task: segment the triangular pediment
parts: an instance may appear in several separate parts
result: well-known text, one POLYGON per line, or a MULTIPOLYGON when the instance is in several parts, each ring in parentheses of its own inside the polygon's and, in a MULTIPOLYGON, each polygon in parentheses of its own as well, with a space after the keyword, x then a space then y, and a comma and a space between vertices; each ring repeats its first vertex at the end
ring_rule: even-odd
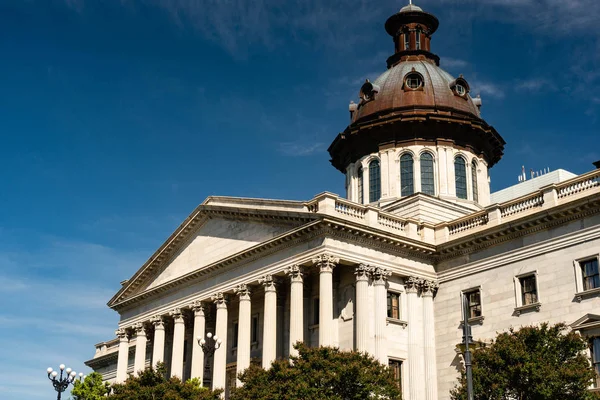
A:
POLYGON ((600 328, 600 315, 594 314, 586 314, 581 318, 571 324, 570 323, 570 327, 575 330, 582 330, 587 329, 600 328))
POLYGON ((448 200, 420 193, 415 194, 392 201, 389 203, 381 205, 381 210, 395 215, 402 218, 415 220, 433 224, 442 223, 461 218, 481 210, 482 209, 474 204, 469 207, 463 204, 448 200))
POLYGON ((111 307, 127 299, 160 286, 238 253, 272 239, 315 219, 316 215, 305 210, 304 204, 299 202, 271 200, 215 197, 211 197, 199 206, 139 270, 130 279, 123 282, 123 287, 108 303, 111 307))

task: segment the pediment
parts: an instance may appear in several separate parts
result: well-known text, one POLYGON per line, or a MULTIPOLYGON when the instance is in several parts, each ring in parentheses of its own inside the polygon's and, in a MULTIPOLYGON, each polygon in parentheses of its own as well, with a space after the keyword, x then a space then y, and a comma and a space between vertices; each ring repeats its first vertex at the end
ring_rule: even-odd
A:
POLYGON ((474 205, 470 208, 452 201, 420 193, 414 193, 416 194, 396 200, 381 206, 381 210, 387 212, 391 213, 401 218, 417 220, 433 224, 443 223, 464 217, 480 210, 480 208, 474 205))
POLYGON ((580 330, 600 328, 600 315, 594 314, 586 314, 581 318, 569 325, 574 330, 580 330))
POLYGON ((315 215, 302 210, 302 203, 230 198, 209 198, 194 211, 140 269, 128 280, 123 282, 123 288, 107 303, 111 307, 128 298, 168 283, 197 270, 262 243, 315 219, 315 215))

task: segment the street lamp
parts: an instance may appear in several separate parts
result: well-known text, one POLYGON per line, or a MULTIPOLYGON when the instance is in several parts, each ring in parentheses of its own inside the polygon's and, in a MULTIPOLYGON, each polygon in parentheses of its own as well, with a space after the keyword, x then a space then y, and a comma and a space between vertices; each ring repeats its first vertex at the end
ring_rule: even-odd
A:
MULTIPOLYGON (((69 384, 74 384, 77 377, 77 373, 70 368, 65 369, 65 365, 61 364, 59 367, 60 371, 60 377, 58 371, 53 371, 52 367, 47 369, 47 377, 51 380, 55 390, 58 394, 57 396, 57 400, 60 400, 63 392, 68 388, 69 384)), ((80 382, 85 376, 80 372, 79 377, 80 382)))
POLYGON ((208 367, 209 358, 213 356, 216 350, 220 348, 222 341, 216 334, 214 336, 210 331, 206 335, 207 340, 200 336, 197 337, 198 344, 199 344, 202 350, 205 355, 205 359, 206 367, 208 367))

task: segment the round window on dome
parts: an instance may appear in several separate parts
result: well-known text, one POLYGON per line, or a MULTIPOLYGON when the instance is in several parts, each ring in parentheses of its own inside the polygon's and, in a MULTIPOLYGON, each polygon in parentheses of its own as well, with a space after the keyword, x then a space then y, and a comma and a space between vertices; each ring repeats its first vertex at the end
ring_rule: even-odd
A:
POLYGON ((460 96, 464 96, 467 92, 466 93, 466 88, 462 85, 461 84, 457 84, 455 87, 456 93, 460 96))
POLYGON ((421 88, 423 84, 423 79, 420 74, 414 73, 410 73, 406 76, 405 81, 405 87, 409 89, 414 90, 421 88))

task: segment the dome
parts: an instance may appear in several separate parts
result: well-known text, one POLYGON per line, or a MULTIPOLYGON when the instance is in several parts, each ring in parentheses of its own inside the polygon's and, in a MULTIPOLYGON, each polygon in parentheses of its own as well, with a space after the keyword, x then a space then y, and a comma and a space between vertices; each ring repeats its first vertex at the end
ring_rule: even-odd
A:
POLYGON ((429 109, 434 112, 445 113, 449 111, 467 114, 475 118, 480 118, 479 110, 468 92, 468 83, 461 77, 455 78, 428 59, 423 60, 404 61, 395 65, 379 76, 372 84, 379 88, 378 92, 374 94, 372 101, 365 102, 360 105, 354 118, 355 122, 362 121, 377 117, 387 111, 414 113, 416 109, 429 109), (412 77, 417 78, 420 86, 415 88, 409 87, 407 80, 412 77), (457 90, 456 85, 462 87, 457 90))

